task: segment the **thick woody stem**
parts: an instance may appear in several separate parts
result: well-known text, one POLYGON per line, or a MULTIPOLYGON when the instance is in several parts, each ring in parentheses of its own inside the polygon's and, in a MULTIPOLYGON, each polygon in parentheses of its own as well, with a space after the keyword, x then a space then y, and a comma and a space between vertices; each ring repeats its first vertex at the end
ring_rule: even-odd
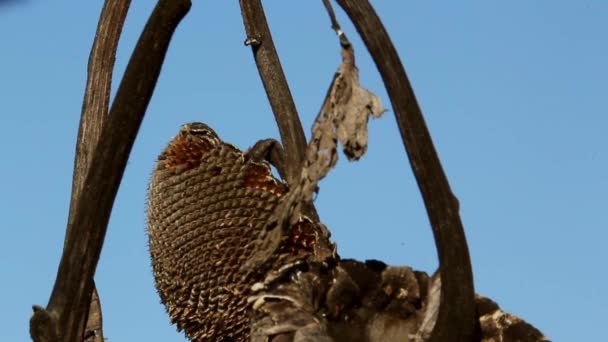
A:
MULTIPOLYGON (((100 17, 94 41, 89 58, 88 69, 88 74, 83 103, 79 131, 76 146, 76 153, 72 186, 71 203, 68 221, 73 220, 76 201, 81 195, 87 170, 90 166, 90 160, 98 141, 101 130, 107 118, 108 112, 112 78, 116 52, 119 40, 131 0, 107 0, 104 4, 100 17)), ((97 326, 97 336, 103 336, 101 322, 101 310, 99 305, 90 306, 89 315, 81 316, 81 325, 88 326, 97 326), (90 313, 98 308, 99 313, 92 318, 90 313), (99 317, 99 324, 95 324, 91 319, 99 317)), ((71 235, 72 224, 68 223, 66 237, 71 235)), ((98 293, 93 284, 93 293, 98 293)), ((95 303, 99 303, 98 296, 95 303)))
POLYGON ((240 5, 247 37, 246 44, 251 46, 256 64, 277 123, 280 131, 283 146, 286 156, 286 163, 287 183, 292 186, 299 177, 302 163, 305 158, 306 140, 302 126, 285 76, 279 60, 260 0, 241 0, 240 5))
MULTIPOLYGON (((75 205, 82 192, 84 181, 94 149, 97 145, 102 128, 107 118, 108 112, 112 77, 117 47, 124 23, 130 4, 130 0, 107 0, 104 5, 89 58, 87 83, 86 84, 76 150, 70 211, 70 220, 74 215, 75 205)), ((67 224, 70 229, 71 225, 67 224)), ((69 230, 66 235, 69 235, 69 230)))
POLYGON ((396 51, 386 31, 374 9, 367 0, 336 0, 345 11, 356 27, 380 72, 393 106, 402 138, 428 213, 438 252, 442 287, 439 313, 430 341, 472 341, 476 318, 472 269, 464 230, 460 219, 458 202, 451 190, 437 154, 412 88, 396 51))
MULTIPOLYGON (((108 117, 98 133, 83 123, 79 135, 79 139, 99 137, 96 146, 90 150, 91 154, 85 163, 76 162, 77 166, 86 169, 81 186, 74 185, 75 192, 81 190, 79 195, 73 201, 63 252, 54 288, 46 310, 37 306, 30 323, 30 331, 34 341, 81 342, 83 338, 84 320, 88 313, 93 284, 93 278, 103 243, 111 210, 128 157, 136 135, 155 87, 170 40, 178 24, 188 11, 191 5, 190 0, 159 0, 139 40, 123 77, 108 117)), ((82 115, 88 119, 90 115, 82 115)))

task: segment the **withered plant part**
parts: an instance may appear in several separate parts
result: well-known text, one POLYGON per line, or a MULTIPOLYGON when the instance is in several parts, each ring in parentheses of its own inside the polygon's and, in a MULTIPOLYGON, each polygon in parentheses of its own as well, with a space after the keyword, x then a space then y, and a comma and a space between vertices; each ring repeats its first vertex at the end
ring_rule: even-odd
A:
POLYGON ((358 70, 355 64, 354 50, 344 34, 340 30, 339 35, 342 48, 342 61, 330 85, 322 106, 313 126, 311 140, 306 150, 306 158, 297 181, 291 186, 291 190, 281 202, 270 219, 262 237, 259 239, 258 252, 244 267, 249 268, 256 268, 272 259, 280 245, 283 238, 289 234, 285 230, 290 228, 305 212, 302 208, 313 200, 313 196, 318 189, 318 184, 336 164, 338 158, 337 149, 338 140, 342 145, 345 153, 350 160, 358 160, 365 152, 367 148, 367 125, 369 117, 380 117, 385 111, 376 95, 360 87, 358 70))
POLYGON ((382 23, 371 4, 366 0, 336 0, 350 18, 361 36, 381 75, 392 103, 405 148, 427 210, 437 247, 442 286, 440 305, 437 320, 429 341, 469 341, 473 338, 476 325, 476 314, 475 310, 473 276, 469 253, 463 226, 459 216, 459 207, 458 200, 452 192, 442 167, 412 88, 396 51, 382 23))
POLYGON ((176 27, 192 5, 189 0, 160 0, 155 7, 137 44, 119 87, 111 108, 108 113, 107 107, 112 69, 116 46, 130 1, 126 0, 106 0, 89 62, 89 76, 78 138, 71 206, 63 253, 53 291, 46 309, 36 306, 30 324, 30 333, 34 341, 55 342, 80 342, 87 336, 84 331, 93 291, 93 278, 101 250, 113 202, 133 143, 156 83, 171 38, 176 27))
POLYGON ((268 26, 262 5, 260 0, 240 0, 241 11, 247 38, 245 43, 251 47, 256 64, 278 126, 286 158, 286 182, 291 186, 299 176, 301 165, 305 158, 306 139, 291 93, 272 39, 272 35, 268 26))
MULTIPOLYGON (((255 243, 269 218, 280 201, 287 194, 288 186, 273 177, 269 165, 257 157, 268 155, 264 150, 273 144, 261 143, 244 153, 232 145, 224 142, 212 129, 201 123, 185 124, 160 155, 151 179, 147 203, 149 243, 157 289, 173 323, 193 341, 248 341, 250 333, 249 307, 247 300, 255 283, 264 282, 265 274, 260 269, 240 267, 256 252, 255 243)), ((305 260, 323 262, 334 257, 335 248, 323 226, 303 216, 292 226, 292 232, 273 258, 276 262, 267 266, 274 271, 284 265, 305 260)))
MULTIPOLYGON (((329 341, 353 341, 350 337, 369 338, 365 341, 387 341, 391 338, 398 341, 469 341, 473 340, 546 341, 540 332, 516 317, 500 311, 494 303, 482 297, 474 297, 472 273, 465 236, 458 214, 458 202, 449 187, 409 81, 393 46, 371 4, 366 0, 337 0, 353 22, 380 71, 391 100, 403 140, 428 212, 438 252, 441 272, 431 277, 404 267, 392 267, 377 263, 341 260, 309 263, 304 270, 296 263, 277 271, 288 278, 271 278, 255 289, 253 314, 258 315, 251 324, 262 340, 272 334, 274 342, 305 338, 329 341), (294 330, 292 325, 302 314, 313 323, 294 330), (358 322, 347 322, 343 318, 357 316, 358 322), (393 323, 392 329, 385 329, 385 323, 393 323), (312 298, 314 306, 305 304, 312 298), (314 292, 321 288, 327 293, 314 292)), ((108 110, 109 92, 116 47, 130 0, 105 0, 89 62, 89 71, 78 139, 70 210, 63 253, 52 295, 46 308, 36 306, 30 324, 33 341, 63 342, 102 341, 101 307, 94 288, 93 279, 113 201, 132 145, 153 90, 173 32, 190 7, 190 0, 159 0, 137 44, 110 110, 108 110)), ((262 251, 253 264, 275 267, 271 262, 277 253, 267 252, 292 240, 308 243, 310 236, 292 227, 298 212, 323 229, 310 200, 318 182, 337 161, 336 143, 340 139, 348 157, 356 159, 364 153, 367 140, 366 124, 370 115, 379 115, 383 110, 376 97, 360 88, 352 48, 338 25, 328 0, 323 0, 343 49, 343 62, 332 85, 313 131, 313 138, 308 152, 302 128, 267 25, 260 0, 239 0, 247 35, 246 44, 250 45, 287 152, 281 174, 293 191, 283 198, 283 208, 272 212, 274 224, 267 225, 262 251)), ((270 149, 267 155, 272 157, 277 151, 270 149)))

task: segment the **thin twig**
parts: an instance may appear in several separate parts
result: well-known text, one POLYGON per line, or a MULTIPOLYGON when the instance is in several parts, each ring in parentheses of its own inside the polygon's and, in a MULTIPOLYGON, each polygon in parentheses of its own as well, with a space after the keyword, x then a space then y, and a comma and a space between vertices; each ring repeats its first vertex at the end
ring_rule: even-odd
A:
POLYGON ((241 0, 240 5, 247 37, 246 44, 251 45, 257 67, 265 89, 279 129, 286 156, 287 182, 291 186, 298 179, 302 163, 305 158, 306 140, 302 126, 285 76, 278 57, 260 0, 241 0))
POLYGON ((330 0, 323 0, 323 3, 329 16, 332 25, 332 29, 336 32, 340 40, 341 46, 347 50, 350 46, 350 42, 341 28, 338 21, 337 21, 335 13, 331 4, 330 0))
POLYGON ((329 0, 323 0, 323 3, 330 18, 331 23, 332 25, 332 29, 337 32, 342 31, 340 26, 336 18, 335 13, 331 4, 329 0))
POLYGON ((354 24, 376 64, 382 77, 394 109, 403 141, 424 201, 431 224, 438 252, 442 287, 440 308, 437 321, 430 340, 435 341, 471 341, 474 332, 476 315, 475 311, 473 277, 469 254, 463 227, 459 215, 459 205, 450 188, 410 83, 396 51, 378 16, 368 0, 337 0, 354 24))
POLYGON ((73 206, 73 219, 69 220, 64 249, 55 284, 47 309, 36 308, 30 324, 30 330, 34 341, 46 341, 81 342, 83 337, 82 317, 87 315, 93 284, 93 278, 103 243, 112 206, 133 143, 151 97, 171 38, 178 24, 188 11, 191 5, 190 0, 160 0, 153 11, 139 40, 125 72, 108 117, 99 134, 99 140, 90 159, 80 194, 73 206))

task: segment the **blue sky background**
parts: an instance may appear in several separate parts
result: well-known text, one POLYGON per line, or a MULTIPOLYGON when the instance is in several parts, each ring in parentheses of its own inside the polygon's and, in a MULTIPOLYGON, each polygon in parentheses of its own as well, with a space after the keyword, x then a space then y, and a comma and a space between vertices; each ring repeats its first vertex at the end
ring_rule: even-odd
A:
MULTIPOLYGON (((473 263, 477 291, 496 300, 503 308, 528 320, 556 341, 598 340, 608 316, 608 276, 606 270, 608 234, 608 96, 608 3, 604 1, 520 1, 482 1, 433 3, 425 1, 373 1, 406 67, 454 192, 459 198, 473 263)), ((0 232, 0 341, 29 341, 28 324, 32 304, 47 304, 62 249, 70 195, 74 150, 89 52, 101 7, 101 1, 29 1, 0 7, 0 232)), ((169 323, 153 287, 145 229, 145 200, 147 184, 156 156, 182 123, 200 120, 211 125, 225 139, 245 149, 259 138, 279 137, 249 49, 242 44, 245 37, 237 1, 196 1, 174 37, 155 93, 131 156, 115 205, 96 276, 102 302, 106 337, 111 341, 184 341, 169 323)), ((360 163, 348 163, 345 158, 322 184, 317 203, 322 218, 331 230, 343 257, 374 258, 431 272, 438 266, 429 223, 414 180, 391 111, 383 119, 371 121, 369 152, 360 163)), ((307 133, 339 61, 339 48, 320 1, 265 1, 269 23, 307 133)), ((133 1, 117 56, 115 84, 123 71, 136 40, 152 8, 153 1, 133 1)), ((377 93, 390 110, 390 104, 375 67, 350 24, 337 7, 343 27, 356 46, 363 85, 377 93)))

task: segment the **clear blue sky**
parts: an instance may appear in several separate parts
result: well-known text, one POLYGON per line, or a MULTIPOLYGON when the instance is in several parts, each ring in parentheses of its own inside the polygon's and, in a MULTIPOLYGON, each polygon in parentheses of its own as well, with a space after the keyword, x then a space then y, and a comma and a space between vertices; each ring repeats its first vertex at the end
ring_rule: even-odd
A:
MULTIPOLYGON (((605 264, 608 259, 608 103, 608 2, 597 1, 479 1, 433 4, 423 1, 374 1, 407 69, 453 189, 459 198, 473 262, 477 292, 495 299, 503 308, 528 320, 556 341, 598 340, 608 316, 608 279, 605 264)), ((31 304, 47 305, 61 252, 69 202, 74 150, 89 52, 102 1, 25 1, 20 5, 0 6, 0 232, 0 341, 27 341, 31 304)), ((96 276, 103 307, 106 337, 113 341, 184 341, 169 322, 154 290, 145 231, 145 198, 148 178, 157 155, 182 123, 195 120, 209 123, 225 139, 245 149, 258 139, 278 136, 249 48, 242 45, 245 37, 237 1, 197 1, 175 35, 161 77, 132 153, 116 202, 96 276)), ((431 272, 438 266, 430 228, 391 111, 383 119, 371 121, 369 154, 359 163, 349 164, 343 157, 338 166, 322 184, 317 203, 323 220, 331 229, 343 257, 374 258, 431 272)), ((266 1, 267 16, 304 125, 309 128, 339 61, 339 48, 320 1, 266 1)), ((152 8, 153 1, 134 1, 119 46, 115 80, 119 79, 134 44, 152 8)), ((377 71, 345 17, 338 9, 343 26, 356 46, 363 85, 379 93, 386 106, 390 105, 377 71)))

